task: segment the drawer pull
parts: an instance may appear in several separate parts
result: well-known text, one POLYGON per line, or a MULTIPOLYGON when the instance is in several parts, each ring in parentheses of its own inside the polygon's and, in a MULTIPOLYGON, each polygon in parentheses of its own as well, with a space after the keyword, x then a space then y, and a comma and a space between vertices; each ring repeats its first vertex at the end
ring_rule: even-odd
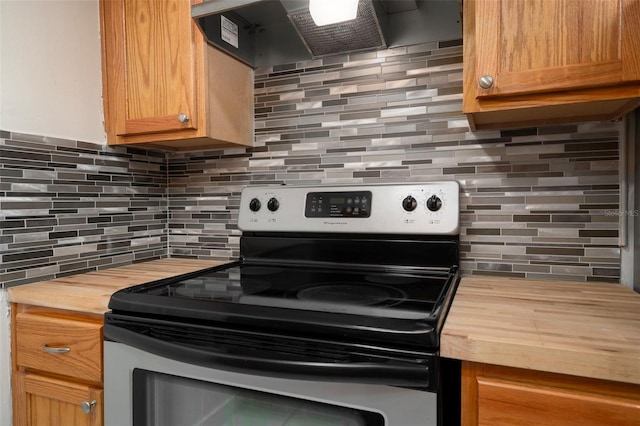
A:
POLYGON ((91 400, 93 401, 84 401, 80 404, 82 412, 86 414, 87 414, 91 413, 92 409, 96 406, 96 400, 91 400))
POLYGON ((42 349, 46 352, 54 354, 61 354, 70 352, 72 350, 68 347, 57 347, 49 346, 49 344, 44 344, 42 349))

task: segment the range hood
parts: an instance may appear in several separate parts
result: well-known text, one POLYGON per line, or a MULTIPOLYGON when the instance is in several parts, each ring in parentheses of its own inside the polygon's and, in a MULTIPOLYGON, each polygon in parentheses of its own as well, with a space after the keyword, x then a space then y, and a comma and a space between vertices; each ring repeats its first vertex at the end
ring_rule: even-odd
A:
POLYGON ((206 0, 202 3, 192 6, 192 15, 209 43, 255 68, 260 68, 334 55, 404 46, 433 41, 461 38, 460 9, 459 0, 359 0, 358 15, 355 20, 317 27, 309 15, 309 0, 206 0))

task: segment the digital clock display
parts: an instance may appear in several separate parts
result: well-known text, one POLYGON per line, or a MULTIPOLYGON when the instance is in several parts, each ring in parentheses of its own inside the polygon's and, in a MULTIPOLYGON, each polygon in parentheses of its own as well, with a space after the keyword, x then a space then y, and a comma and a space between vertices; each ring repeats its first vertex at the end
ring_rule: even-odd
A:
POLYGON ((367 218, 371 216, 372 196, 371 191, 345 191, 341 192, 309 192, 306 197, 305 212, 305 216, 311 218, 367 218))

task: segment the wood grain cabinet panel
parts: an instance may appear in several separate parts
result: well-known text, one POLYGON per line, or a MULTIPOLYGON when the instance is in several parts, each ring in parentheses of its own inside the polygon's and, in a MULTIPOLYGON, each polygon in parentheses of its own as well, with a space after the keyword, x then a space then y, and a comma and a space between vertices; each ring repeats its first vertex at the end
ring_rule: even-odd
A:
POLYGON ((68 425, 79 426, 100 426, 102 422, 103 393, 102 389, 80 384, 77 384, 29 373, 17 373, 16 386, 19 391, 19 397, 25 410, 14 414, 14 426, 28 425, 33 426, 68 425), (88 412, 83 412, 82 403, 89 407, 88 412))
POLYGON ((18 365, 34 369, 94 382, 102 382, 102 324, 26 313, 17 313, 16 318, 16 339, 17 351, 16 355, 18 365))
POLYGON ((84 314, 21 304, 11 303, 12 361, 13 371, 12 380, 13 414, 14 426, 59 425, 77 425, 98 426, 103 423, 103 362, 102 339, 103 320, 101 316, 84 314))
POLYGON ((124 126, 118 128, 117 136, 147 133, 156 133, 186 129, 195 129, 198 123, 197 110, 195 106, 197 69, 202 64, 202 58, 196 57, 195 42, 195 31, 192 27, 189 7, 181 7, 182 0, 152 1, 123 1, 124 29, 123 33, 125 61, 124 74, 126 104, 124 126), (190 119, 183 124, 177 117, 182 113, 190 119))
POLYGON ((463 380, 462 417, 464 426, 532 426, 536 425, 555 426, 577 425, 584 426, 637 426, 640 418, 640 386, 580 378, 577 377, 471 363, 463 363, 463 380))
POLYGON ((188 150, 253 144, 253 69, 206 43, 203 36, 191 17, 191 5, 202 0, 100 0, 104 110, 108 144, 143 144, 147 147, 168 150, 188 150))
POLYGON ((464 2, 464 94, 463 109, 475 129, 525 126, 530 125, 592 120, 604 120, 618 117, 639 105, 640 91, 640 0, 630 0, 470 0, 464 2))

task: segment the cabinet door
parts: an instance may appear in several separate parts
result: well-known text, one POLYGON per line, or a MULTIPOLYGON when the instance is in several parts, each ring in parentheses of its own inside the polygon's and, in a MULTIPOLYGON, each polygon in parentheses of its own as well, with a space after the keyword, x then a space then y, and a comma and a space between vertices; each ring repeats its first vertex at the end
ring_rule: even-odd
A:
POLYGON ((637 426, 640 418, 640 402, 603 394, 576 391, 572 390, 491 378, 478 378, 478 425, 497 426, 534 426, 542 424, 549 426, 560 426, 572 424, 584 426, 637 426))
POLYGON ((14 397, 16 404, 14 408, 14 426, 36 426, 63 425, 86 426, 100 426, 103 422, 103 393, 101 389, 45 377, 27 373, 17 373, 15 382, 14 397), (88 404, 86 408, 88 413, 83 412, 82 403, 88 404), (95 404, 91 405, 94 400, 95 404))
POLYGON ((638 33, 640 14, 640 1, 634 0, 477 0, 475 7, 475 31, 476 63, 474 77, 477 99, 618 85, 640 80, 640 60, 638 51, 640 44, 638 33), (493 84, 487 88, 480 87, 479 81, 482 76, 492 76, 493 84))
POLYGON ((562 426, 569 425, 592 426, 637 426, 640 418, 640 386, 540 372, 464 362, 462 369, 462 426, 562 426))
POLYGON ((203 57, 198 48, 202 47, 201 40, 195 40, 197 30, 190 15, 191 2, 187 0, 103 0, 102 4, 104 18, 102 33, 105 38, 103 56, 108 83, 104 90, 110 104, 105 119, 115 125, 114 133, 119 136, 195 130, 198 122, 196 102, 198 73, 203 73, 203 57))

